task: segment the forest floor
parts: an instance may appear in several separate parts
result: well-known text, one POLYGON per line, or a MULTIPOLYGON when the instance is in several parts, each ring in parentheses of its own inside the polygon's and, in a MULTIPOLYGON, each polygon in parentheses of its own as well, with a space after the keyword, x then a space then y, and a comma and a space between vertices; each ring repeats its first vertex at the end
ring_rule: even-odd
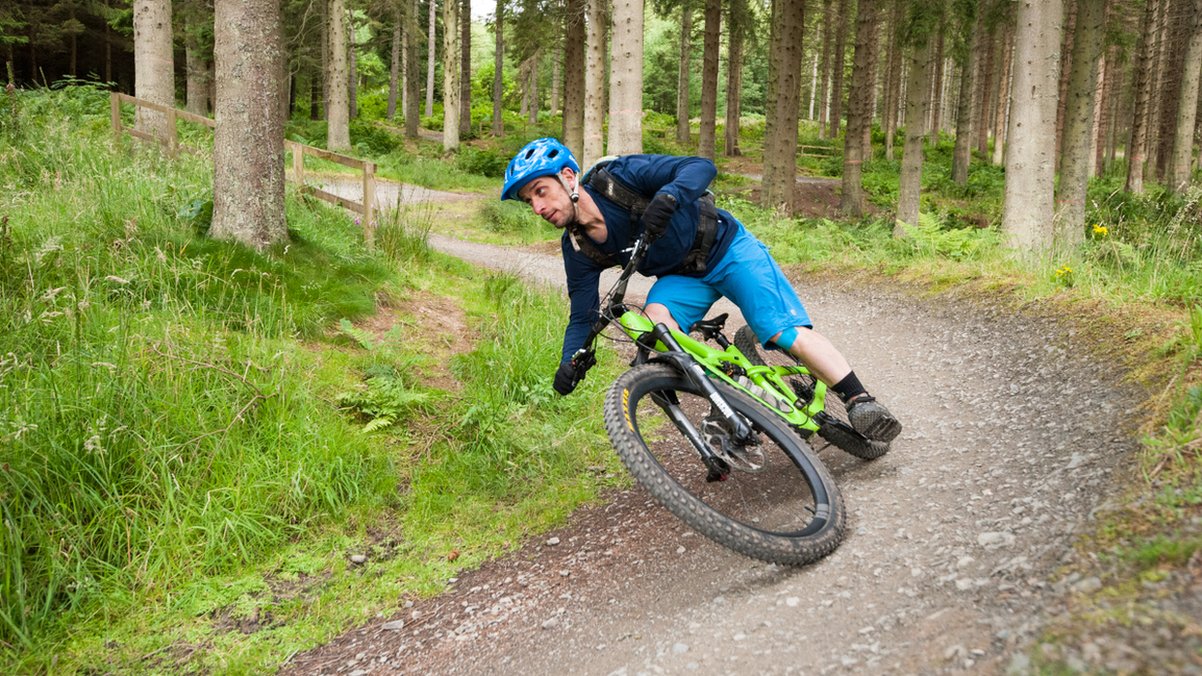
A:
MULTIPOLYGON (((1087 671, 1199 673, 1199 636, 1186 640, 1156 627, 1132 626, 1097 638, 1084 629, 1068 641, 1038 645, 1048 627, 1065 618, 1081 596, 1099 588, 1099 579, 1071 571, 1089 569, 1090 554, 1073 547, 1080 536, 1096 529, 1096 515, 1122 493, 1137 463, 1134 419, 1143 394, 1124 383, 1122 374, 1080 349, 1078 332, 1051 307, 996 298, 931 298, 920 289, 869 278, 816 278, 788 270, 819 329, 843 351, 869 387, 906 425, 889 454, 869 463, 829 447, 819 451, 843 492, 851 520, 847 538, 834 554, 805 568, 786 568, 745 559, 695 534, 637 488, 609 494, 602 503, 579 510, 564 527, 531 540, 516 553, 463 574, 440 596, 413 603, 310 652, 293 656, 283 671, 310 674, 436 673, 605 674, 666 673, 992 673, 1033 671, 1044 658, 1087 671)), ((505 268, 539 284, 562 285, 562 262, 544 247, 504 248, 433 235, 433 246, 481 266, 505 268)), ((724 305, 714 311, 731 311, 730 331, 742 324, 736 310, 724 305)), ((1190 600, 1180 598, 1173 612, 1191 612, 1190 600)))

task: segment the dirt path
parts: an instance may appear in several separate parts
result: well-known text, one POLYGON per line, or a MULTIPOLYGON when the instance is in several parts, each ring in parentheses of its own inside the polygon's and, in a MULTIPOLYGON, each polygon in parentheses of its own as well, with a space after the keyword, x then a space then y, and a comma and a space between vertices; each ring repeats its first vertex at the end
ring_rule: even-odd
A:
MULTIPOLYGON (((582 510, 561 530, 458 580, 451 591, 292 659, 285 671, 299 673, 465 673, 561 674, 710 673, 996 673, 1028 667, 1025 655, 1044 623, 1064 609, 1075 591, 1093 587, 1094 579, 1058 581, 1055 570, 1075 557, 1070 543, 1130 465, 1136 445, 1129 432, 1115 428, 1138 403, 1106 365, 1089 362, 1054 318, 916 296, 880 285, 820 283, 794 279, 818 327, 840 346, 869 386, 907 425, 890 454, 869 464, 830 448, 821 452, 844 492, 850 516, 849 537, 834 554, 811 567, 792 569, 758 563, 727 551, 692 533, 637 489, 615 494, 607 504, 582 510)), ((502 266, 542 283, 562 284, 562 265, 556 257, 435 238, 435 247, 485 266, 502 266)), ((1119 646, 1097 649, 1095 669, 1118 666, 1119 646)))

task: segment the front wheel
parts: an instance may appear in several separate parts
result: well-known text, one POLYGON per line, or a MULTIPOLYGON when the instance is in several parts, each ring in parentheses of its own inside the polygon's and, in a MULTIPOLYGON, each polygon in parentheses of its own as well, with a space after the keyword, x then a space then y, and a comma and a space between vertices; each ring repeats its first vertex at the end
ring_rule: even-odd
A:
POLYGON ((808 447, 783 420, 746 395, 717 383, 726 402, 755 431, 751 443, 736 443, 711 401, 690 381, 670 366, 655 363, 636 366, 616 380, 605 401, 605 424, 611 440, 620 457, 635 479, 670 511, 700 533, 733 550, 760 560, 789 565, 807 565, 831 553, 843 538, 846 518, 841 496, 828 471, 808 447), (690 436, 709 446, 727 471, 719 481, 703 461, 690 436))

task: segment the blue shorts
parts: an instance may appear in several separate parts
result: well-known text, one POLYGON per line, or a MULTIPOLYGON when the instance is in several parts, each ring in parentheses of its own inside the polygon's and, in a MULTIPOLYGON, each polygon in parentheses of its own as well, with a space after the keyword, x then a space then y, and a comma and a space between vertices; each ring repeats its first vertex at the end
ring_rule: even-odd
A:
POLYGON ((738 230, 728 250, 714 268, 701 278, 673 275, 661 276, 651 288, 646 302, 664 304, 682 329, 686 331, 696 322, 703 319, 710 308, 720 297, 727 297, 739 308, 748 324, 762 343, 788 328, 798 327, 812 328, 812 322, 792 286, 765 246, 740 224, 735 222, 738 230))

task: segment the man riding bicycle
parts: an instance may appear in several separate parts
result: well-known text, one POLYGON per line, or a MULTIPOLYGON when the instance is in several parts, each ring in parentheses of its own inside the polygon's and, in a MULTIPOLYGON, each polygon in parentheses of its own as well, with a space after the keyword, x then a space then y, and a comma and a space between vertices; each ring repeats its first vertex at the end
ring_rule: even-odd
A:
POLYGON ((583 345, 598 312, 600 274, 605 268, 625 264, 631 255, 627 248, 645 230, 649 247, 638 273, 657 278, 648 295, 645 313, 651 321, 686 330, 702 318, 719 296, 731 299, 765 346, 782 348, 797 358, 846 402, 850 424, 870 440, 887 444, 901 432, 900 422, 866 390, 846 360, 830 341, 814 330, 804 306, 767 249, 731 213, 715 208, 708 187, 717 173, 716 165, 704 158, 657 155, 628 155, 609 160, 581 180, 579 167, 570 150, 555 138, 542 138, 529 143, 508 163, 501 198, 524 200, 536 214, 564 231, 561 243, 570 301, 570 319, 564 335, 561 363, 554 378, 554 389, 562 395, 569 394, 586 374, 571 358, 583 345))

